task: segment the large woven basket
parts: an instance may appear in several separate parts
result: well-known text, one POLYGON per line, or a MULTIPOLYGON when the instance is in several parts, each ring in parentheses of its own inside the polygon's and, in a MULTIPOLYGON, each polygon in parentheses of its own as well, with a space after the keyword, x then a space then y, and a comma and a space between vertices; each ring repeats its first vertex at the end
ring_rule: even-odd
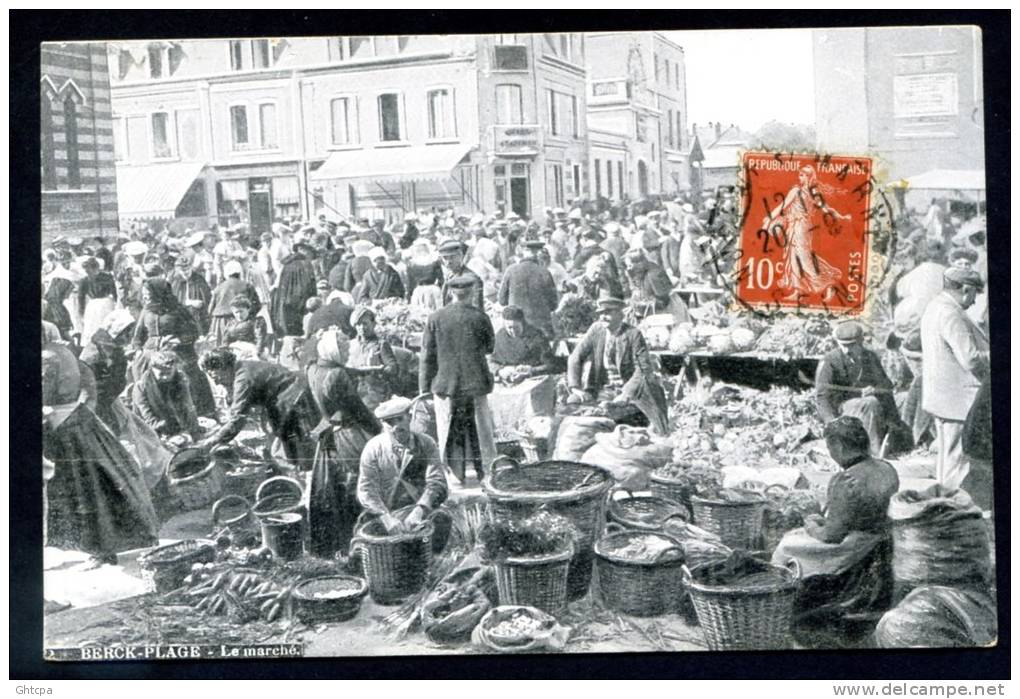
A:
POLYGON ((633 530, 608 535, 600 539, 594 546, 599 586, 606 607, 628 614, 645 617, 660 615, 678 611, 684 594, 681 572, 684 565, 683 551, 680 543, 671 537, 657 533, 633 530), (644 561, 628 559, 612 553, 616 548, 638 537, 655 537, 666 541, 671 547, 662 551, 655 559, 644 561))
POLYGON ((559 552, 542 556, 524 557, 511 557, 494 563, 500 605, 519 605, 536 607, 554 615, 561 613, 565 608, 567 601, 567 585, 570 562, 573 555, 572 547, 559 552))
POLYGON ((292 593, 296 616, 307 624, 344 621, 351 619, 356 616, 368 591, 367 583, 363 578, 344 575, 315 577, 299 584, 292 593))
POLYGON ((710 586, 695 582, 691 572, 684 566, 682 570, 683 579, 691 596, 696 613, 710 650, 761 650, 786 648, 789 643, 794 600, 800 579, 800 570, 795 561, 793 569, 772 566, 783 578, 782 582, 755 586, 710 586))
POLYGON ((199 448, 187 448, 179 451, 173 456, 167 466, 167 479, 169 490, 186 510, 195 510, 208 506, 220 498, 224 492, 225 472, 222 463, 216 460, 211 460, 207 451, 199 448))
POLYGON ((483 479, 482 486, 488 501, 488 515, 491 520, 527 517, 541 508, 566 517, 577 529, 580 535, 570 566, 568 581, 568 599, 574 600, 584 596, 589 589, 593 564, 593 551, 594 541, 603 528, 605 513, 605 496, 614 483, 612 475, 602 467, 576 462, 555 460, 523 465, 505 457, 494 460, 483 479), (496 466, 501 462, 508 464, 500 469, 496 466))
POLYGON ((141 577, 148 591, 163 593, 181 588, 194 563, 210 563, 215 560, 216 550, 213 541, 202 539, 191 539, 181 541, 170 545, 159 547, 139 556, 138 561, 141 572, 141 577))
POLYGON ((610 492, 607 498, 606 518, 608 523, 615 523, 625 528, 652 531, 661 531, 666 521, 675 518, 688 520, 692 518, 688 507, 682 503, 659 496, 635 496, 630 490, 618 489, 610 492), (618 497, 623 493, 627 497, 618 497))
POLYGON ((434 531, 433 524, 426 519, 415 531, 386 534, 380 522, 373 520, 362 526, 356 533, 351 542, 352 549, 357 547, 361 550, 371 598, 378 604, 387 605, 399 604, 423 588, 427 579, 432 559, 431 539, 434 531))
POLYGON ((691 503, 694 519, 694 524, 720 537, 723 543, 732 548, 755 550, 759 547, 763 524, 765 501, 764 496, 760 496, 760 500, 749 502, 730 502, 707 499, 696 495, 691 497, 691 503))
POLYGON ((649 476, 650 484, 649 489, 652 495, 686 505, 690 505, 691 495, 689 484, 658 474, 653 471, 649 476))

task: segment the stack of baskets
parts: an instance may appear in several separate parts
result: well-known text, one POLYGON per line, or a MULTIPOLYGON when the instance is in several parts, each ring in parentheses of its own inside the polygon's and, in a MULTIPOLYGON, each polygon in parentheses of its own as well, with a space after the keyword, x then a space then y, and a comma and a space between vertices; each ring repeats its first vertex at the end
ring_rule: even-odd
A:
POLYGON ((681 574, 684 564, 683 550, 679 542, 663 534, 637 530, 631 530, 608 535, 599 540, 594 550, 596 556, 599 588, 606 606, 627 614, 644 617, 660 615, 678 611, 684 596, 681 574), (656 538, 666 545, 655 558, 648 560, 638 560, 622 557, 614 552, 636 538, 656 538))
POLYGON ((683 579, 692 599, 700 625, 703 630, 710 650, 762 650, 786 648, 789 643, 794 601, 800 578, 800 571, 794 562, 794 569, 771 566, 777 574, 777 582, 754 585, 709 585, 696 582, 696 573, 683 567, 683 579))
POLYGON ((614 483, 612 475, 600 467, 572 461, 547 461, 524 465, 503 457, 495 460, 488 470, 482 484, 488 503, 489 517, 506 519, 523 518, 541 509, 562 515, 571 521, 580 534, 580 540, 571 560, 568 577, 568 599, 574 600, 584 596, 589 589, 593 565, 593 549, 596 536, 604 528, 605 496, 614 483))
POLYGON ((138 560, 141 571, 141 576, 148 590, 152 592, 165 593, 182 587, 185 579, 190 572, 193 565, 197 563, 212 563, 217 555, 213 541, 201 539, 192 539, 156 548, 140 556, 138 560))

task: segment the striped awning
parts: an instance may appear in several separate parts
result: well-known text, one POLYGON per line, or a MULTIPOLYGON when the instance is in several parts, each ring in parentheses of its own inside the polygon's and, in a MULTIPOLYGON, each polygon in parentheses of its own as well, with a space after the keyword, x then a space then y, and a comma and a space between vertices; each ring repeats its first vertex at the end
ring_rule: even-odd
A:
POLYGON ((117 186, 118 210, 120 218, 173 218, 179 204, 205 166, 205 162, 189 162, 187 163, 170 163, 142 166, 117 165, 117 186))
POLYGON ((318 170, 311 173, 310 180, 318 182, 333 180, 376 182, 428 180, 449 178, 453 170, 475 146, 471 144, 435 144, 420 146, 375 148, 333 152, 318 170))

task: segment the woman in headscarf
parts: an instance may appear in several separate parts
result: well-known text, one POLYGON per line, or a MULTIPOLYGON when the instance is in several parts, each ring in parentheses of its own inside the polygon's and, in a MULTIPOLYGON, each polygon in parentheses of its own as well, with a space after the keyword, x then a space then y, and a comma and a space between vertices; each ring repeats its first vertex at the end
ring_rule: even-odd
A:
POLYGON ((367 407, 372 410, 392 395, 398 392, 400 368, 390 343, 376 334, 376 313, 366 306, 357 306, 351 314, 351 322, 357 334, 350 344, 348 367, 357 379, 358 394, 367 407))
POLYGON ((171 286, 176 297, 191 313, 201 333, 207 332, 209 325, 209 311, 212 294, 211 290, 203 275, 193 268, 191 261, 187 256, 182 255, 176 260, 171 278, 171 286))
POLYGON ((405 298, 405 289, 398 271, 389 263, 387 251, 381 247, 374 247, 370 253, 373 266, 365 272, 360 284, 360 292, 354 295, 356 303, 367 303, 374 300, 401 299, 405 298))
MULTIPOLYGON (((437 289, 435 293, 441 296, 440 289, 443 282, 443 271, 438 256, 430 242, 426 239, 421 239, 414 242, 409 251, 410 255, 407 264, 407 290, 408 300, 413 302, 415 290, 420 286, 432 285, 437 289)), ((441 303, 435 307, 441 307, 441 303)))
POLYGON ((229 327, 235 319, 232 304, 236 296, 246 296, 251 303, 250 313, 254 316, 261 310, 261 304, 255 286, 241 278, 243 271, 241 264, 235 260, 230 260, 224 264, 225 279, 214 289, 210 306, 211 321, 209 335, 214 341, 216 346, 222 346, 228 343, 226 335, 229 327))
POLYGON ((89 257, 81 263, 87 277, 80 282, 78 292, 78 310, 82 320, 82 329, 81 346, 88 345, 93 333, 98 330, 106 316, 116 308, 117 296, 116 282, 110 274, 101 270, 99 261, 95 258, 89 257))
POLYGON ((215 417, 216 407, 209 382, 199 367, 194 343, 201 333, 190 311, 180 304, 167 281, 161 278, 148 278, 143 283, 143 309, 136 325, 132 344, 136 350, 142 352, 134 367, 135 379, 141 379, 147 364, 147 353, 166 349, 168 344, 172 344, 181 369, 188 376, 193 403, 199 416, 215 417))
POLYGON ((188 441, 198 439, 202 433, 192 399, 187 376, 177 368, 177 357, 171 350, 155 352, 151 357, 148 368, 132 389, 132 407, 136 414, 163 439, 179 438, 183 435, 188 441))
POLYGON ((313 554, 325 558, 332 558, 338 553, 345 553, 361 508, 357 500, 357 479, 361 452, 369 439, 381 431, 380 424, 359 397, 354 383, 345 367, 349 358, 349 340, 341 331, 327 330, 317 343, 317 360, 307 368, 308 384, 322 420, 313 433, 317 440, 309 497, 310 548, 313 554))
POLYGON ((72 342, 75 334, 72 318, 64 303, 74 290, 74 283, 66 277, 55 277, 50 282, 44 295, 44 304, 42 314, 42 319, 54 324, 60 333, 61 338, 67 342, 72 342))
POLYGON ((44 413, 43 457, 54 464, 54 475, 47 485, 47 545, 70 550, 84 551, 93 555, 93 565, 116 562, 117 552, 156 544, 159 523, 141 476, 138 465, 113 434, 80 399, 81 379, 78 362, 70 351, 62 345, 50 344, 42 348, 42 390, 44 413))
POLYGON ((97 406, 95 413, 115 434, 119 434, 121 428, 113 407, 116 400, 128 383, 128 362, 124 349, 128 329, 133 326, 134 321, 129 312, 118 308, 109 315, 101 328, 94 333, 91 342, 83 350, 79 359, 90 367, 95 377, 97 406))
POLYGON ((292 336, 301 336, 303 331, 303 318, 306 300, 317 295, 316 276, 313 264, 317 252, 312 246, 305 243, 297 243, 293 253, 283 259, 278 284, 274 291, 271 314, 274 333, 279 337, 292 336))

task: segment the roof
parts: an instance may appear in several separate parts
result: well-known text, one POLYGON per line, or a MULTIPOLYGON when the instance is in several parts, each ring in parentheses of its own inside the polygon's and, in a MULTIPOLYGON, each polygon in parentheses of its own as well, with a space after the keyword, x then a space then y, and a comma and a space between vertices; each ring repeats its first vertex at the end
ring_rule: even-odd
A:
POLYGON ((118 211, 122 218, 173 218, 179 204, 195 180, 207 164, 203 162, 187 162, 140 166, 116 165, 118 211))
POLYGON ((708 125, 703 126, 693 125, 692 130, 692 142, 696 137, 705 151, 718 146, 738 146, 747 147, 751 145, 754 139, 753 135, 732 124, 722 128, 717 136, 715 124, 709 121, 708 125))
POLYGON ((448 178, 454 169, 475 146, 459 143, 387 148, 367 148, 359 150, 333 152, 320 168, 310 174, 311 181, 346 180, 364 180, 373 182, 442 179, 448 178))
POLYGON ((746 149, 744 147, 730 146, 712 148, 705 151, 705 157, 702 163, 702 167, 706 169, 731 168, 738 168, 740 164, 741 153, 746 149))
POLYGON ((965 170, 933 169, 917 175, 904 178, 898 182, 894 183, 894 186, 916 190, 982 191, 986 190, 984 170, 965 170))

